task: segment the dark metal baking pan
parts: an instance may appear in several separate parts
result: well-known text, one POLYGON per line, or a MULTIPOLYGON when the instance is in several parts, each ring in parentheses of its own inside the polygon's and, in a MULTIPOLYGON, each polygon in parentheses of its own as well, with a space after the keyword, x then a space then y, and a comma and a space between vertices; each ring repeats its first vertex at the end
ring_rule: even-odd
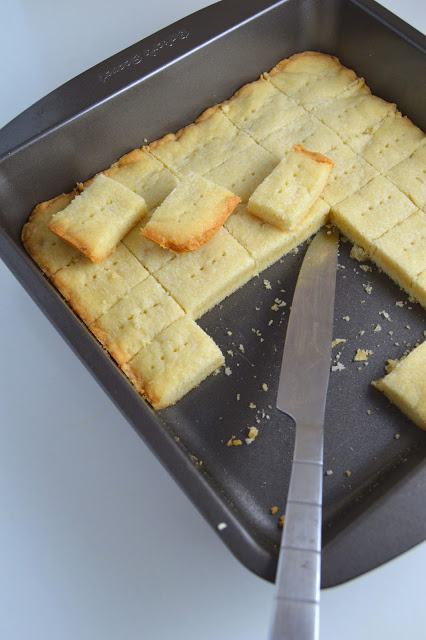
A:
MULTIPOLYGON (((150 409, 28 256, 20 241, 21 228, 34 206, 102 170, 126 152, 190 122, 205 108, 230 96, 239 87, 273 66, 277 61, 301 50, 318 50, 336 55, 365 79, 375 94, 397 103, 419 126, 425 127, 424 37, 374 2, 341 0, 290 0, 283 2, 225 0, 182 20, 109 59, 61 87, 13 120, 0 133, 0 249, 3 260, 213 527, 222 521, 228 525, 219 534, 234 554, 251 570, 269 580, 274 580, 280 532, 276 522, 284 507, 289 478, 294 426, 273 408, 289 306, 274 312, 271 307, 277 297, 290 304, 304 249, 285 257, 202 318, 200 323, 223 349, 236 353, 228 362, 233 375, 211 376, 174 407, 156 413, 150 409), (259 426, 259 436, 253 444, 230 449, 224 445, 232 435, 245 437, 249 425, 259 426), (280 507, 276 517, 268 512, 272 505, 280 507), (263 279, 269 279, 272 289, 265 289, 263 279)), ((331 373, 325 432, 325 468, 333 471, 324 481, 323 587, 334 585, 370 570, 426 538, 426 502, 424 498, 426 437, 369 384, 382 375, 386 358, 402 356, 406 344, 423 339, 424 312, 375 268, 366 274, 349 256, 349 243, 342 243, 337 282, 335 336, 348 339, 340 349, 345 370, 331 373), (372 349, 368 367, 351 361, 356 348, 372 349), (374 289, 370 296, 362 286, 368 282, 374 289), (377 323, 383 331, 372 332, 377 323), (379 312, 388 312, 391 322, 379 312)))

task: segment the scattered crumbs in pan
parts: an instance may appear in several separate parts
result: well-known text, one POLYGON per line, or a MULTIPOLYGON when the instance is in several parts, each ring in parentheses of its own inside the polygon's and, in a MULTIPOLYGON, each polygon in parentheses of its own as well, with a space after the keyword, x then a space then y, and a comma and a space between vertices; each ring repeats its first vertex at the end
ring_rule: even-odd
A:
POLYGON ((228 525, 224 522, 222 522, 218 524, 217 527, 218 530, 221 531, 227 528, 228 525))
POLYGON ((333 372, 337 371, 341 371, 345 369, 346 368, 341 362, 337 362, 337 364, 336 365, 332 365, 331 370, 333 372))
POLYGON ((326 471, 326 475, 329 476, 331 476, 333 473, 334 472, 330 469, 326 471))
POLYGON ((269 280, 266 279, 262 282, 264 282, 264 285, 267 290, 271 290, 272 288, 271 284, 269 280))
POLYGON ((381 325, 377 324, 375 328, 374 327, 373 332, 380 332, 382 329, 381 325))
POLYGON ((256 405, 254 403, 250 402, 248 406, 250 407, 248 408, 255 409, 256 407, 256 405))
POLYGON ((381 310, 379 313, 379 315, 381 315, 390 322, 392 322, 392 321, 389 315, 385 310, 381 310))
POLYGON ((276 506, 274 506, 270 508, 270 512, 273 516, 274 515, 278 512, 278 507, 276 506))
POLYGON ((344 343, 346 343, 346 339, 341 338, 337 338, 332 341, 332 348, 333 348, 339 344, 344 343))
POLYGON ((224 372, 226 376, 230 376, 232 374, 232 370, 228 366, 226 367, 225 368, 224 372))
POLYGON ((358 349, 354 357, 353 356, 353 361, 357 362, 362 361, 367 361, 368 357, 368 356, 373 354, 373 351, 369 349, 363 350, 365 349, 358 349))
POLYGON ((350 320, 350 317, 348 316, 344 316, 342 319, 346 321, 347 322, 351 321, 350 320))
POLYGON ((262 390, 266 392, 267 390, 268 392, 268 385, 265 383, 263 383, 262 386, 262 390))
POLYGON ((396 433, 394 437, 395 439, 399 439, 400 438, 400 434, 398 433, 396 433))
POLYGON ((282 528, 284 527, 285 519, 285 515, 282 515, 279 520, 278 525, 281 529, 282 528))
POLYGON ((368 283, 369 284, 364 284, 362 285, 367 294, 371 294, 373 289, 371 285, 368 283))
POLYGON ((350 257, 360 262, 364 262, 369 259, 367 258, 369 257, 367 253, 361 247, 357 245, 353 245, 353 246, 350 253, 350 257))
POLYGON ((240 439, 236 439, 236 437, 234 436, 232 436, 225 445, 229 447, 238 446, 242 445, 242 441, 240 439))
POLYGON ((350 477, 351 476, 351 472, 350 470, 346 470, 345 473, 347 477, 350 477))

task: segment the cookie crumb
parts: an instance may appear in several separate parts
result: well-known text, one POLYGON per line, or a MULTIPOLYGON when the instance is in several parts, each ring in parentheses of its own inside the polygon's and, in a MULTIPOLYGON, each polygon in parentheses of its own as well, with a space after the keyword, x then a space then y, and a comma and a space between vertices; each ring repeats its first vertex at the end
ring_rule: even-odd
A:
POLYGON ((380 332, 382 329, 381 325, 377 324, 375 328, 374 327, 373 332, 380 332))
POLYGON ((347 477, 350 477, 351 476, 351 472, 350 470, 346 470, 345 473, 347 477))
POLYGON ((254 403, 250 402, 248 406, 250 407, 248 408, 255 409, 256 407, 256 405, 254 403))
POLYGON ((279 520, 278 525, 281 529, 282 528, 284 527, 285 519, 285 515, 282 515, 279 520))
POLYGON ((366 361, 368 358, 368 356, 373 354, 373 351, 368 349, 364 350, 365 349, 358 349, 354 357, 353 356, 353 361, 357 362, 360 361, 366 361))
POLYGON ((243 353, 245 353, 245 349, 243 345, 241 343, 238 348, 239 348, 239 350, 243 353))
POLYGON ((345 367, 340 361, 336 363, 338 364, 332 366, 331 369, 332 372, 339 371, 341 371, 345 369, 345 367))
POLYGON ((369 284, 363 284, 363 287, 367 294, 371 294, 373 289, 371 285, 369 284))
POLYGON ((274 515, 278 512, 278 507, 276 506, 274 506, 270 508, 270 512, 273 516, 274 515))
POLYGON ((264 285, 267 290, 271 290, 272 288, 270 281, 266 279, 264 279, 264 285))
POLYGON ((400 434, 398 433, 396 433, 394 437, 395 439, 399 439, 400 438, 400 434))
POLYGON ((355 244, 354 244, 352 248, 350 253, 350 257, 360 262, 364 262, 368 259, 368 255, 364 250, 363 248, 355 244))
POLYGON ((332 348, 336 346, 341 343, 346 343, 346 339, 341 338, 337 338, 332 341, 332 348))
POLYGON ((330 469, 326 471, 326 475, 329 476, 331 476, 333 473, 334 472, 330 469))
POLYGON ((266 392, 267 390, 268 392, 268 385, 265 383, 263 383, 262 386, 262 390, 266 392))
POLYGON ((218 530, 221 531, 227 528, 228 525, 224 522, 222 522, 218 524, 217 527, 218 530))
POLYGON ((341 318, 347 322, 349 322, 350 318, 349 316, 343 316, 345 317, 341 318))
POLYGON ((226 376, 230 376, 232 373, 232 369, 231 371, 230 367, 225 367, 225 368, 224 372, 226 376))

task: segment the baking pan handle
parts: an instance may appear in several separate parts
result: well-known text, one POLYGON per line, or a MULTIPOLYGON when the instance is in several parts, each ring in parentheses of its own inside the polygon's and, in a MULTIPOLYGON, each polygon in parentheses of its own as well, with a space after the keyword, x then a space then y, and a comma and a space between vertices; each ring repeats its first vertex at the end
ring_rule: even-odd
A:
POLYGON ((243 3, 238 0, 227 0, 227 10, 225 15, 220 2, 196 12, 144 39, 77 76, 49 94, 24 111, 0 130, 0 160, 59 126, 109 99, 129 86, 154 73, 165 66, 248 20, 252 19, 272 6, 283 3, 270 0, 247 0, 243 3), (204 29, 199 29, 201 21, 204 29))

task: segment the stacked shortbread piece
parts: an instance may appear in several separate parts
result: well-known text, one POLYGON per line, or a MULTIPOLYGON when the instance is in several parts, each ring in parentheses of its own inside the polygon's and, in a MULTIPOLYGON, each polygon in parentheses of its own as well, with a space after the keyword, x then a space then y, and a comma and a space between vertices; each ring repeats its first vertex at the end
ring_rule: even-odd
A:
MULTIPOLYGON (((50 231, 62 212, 94 179, 72 192, 36 206, 21 236, 29 253, 141 392, 156 409, 171 405, 225 362, 219 349, 195 321, 248 280, 315 233, 329 219, 352 241, 362 247, 381 269, 426 307, 426 231, 425 136, 412 122, 400 114, 395 105, 373 96, 363 80, 333 57, 307 51, 284 60, 258 80, 241 88, 228 102, 209 108, 192 124, 141 149, 133 150, 100 175, 111 191, 115 182, 132 194, 132 206, 112 233, 99 239, 100 262, 93 262, 93 251, 74 242, 74 247, 50 231), (295 206, 280 209, 281 224, 272 218, 265 222, 268 188, 276 191, 277 203, 281 196, 272 176, 280 175, 285 188, 292 189, 292 183, 284 185, 295 145, 333 168, 322 194, 317 182, 296 194, 314 202, 308 212, 297 212, 295 206), (210 197, 207 185, 221 186, 221 216, 206 218, 212 231, 207 240, 199 229, 187 247, 186 222, 196 223, 192 210, 186 212, 177 246, 170 240, 167 221, 174 215, 168 195, 186 197, 186 186, 192 179, 194 186, 188 192, 188 207, 192 207, 192 194, 210 197), (114 251, 112 240, 126 233, 114 251)), ((91 227, 96 246, 96 217, 84 221, 91 227)), ((119 217, 119 211, 105 198, 105 207, 119 217)))

